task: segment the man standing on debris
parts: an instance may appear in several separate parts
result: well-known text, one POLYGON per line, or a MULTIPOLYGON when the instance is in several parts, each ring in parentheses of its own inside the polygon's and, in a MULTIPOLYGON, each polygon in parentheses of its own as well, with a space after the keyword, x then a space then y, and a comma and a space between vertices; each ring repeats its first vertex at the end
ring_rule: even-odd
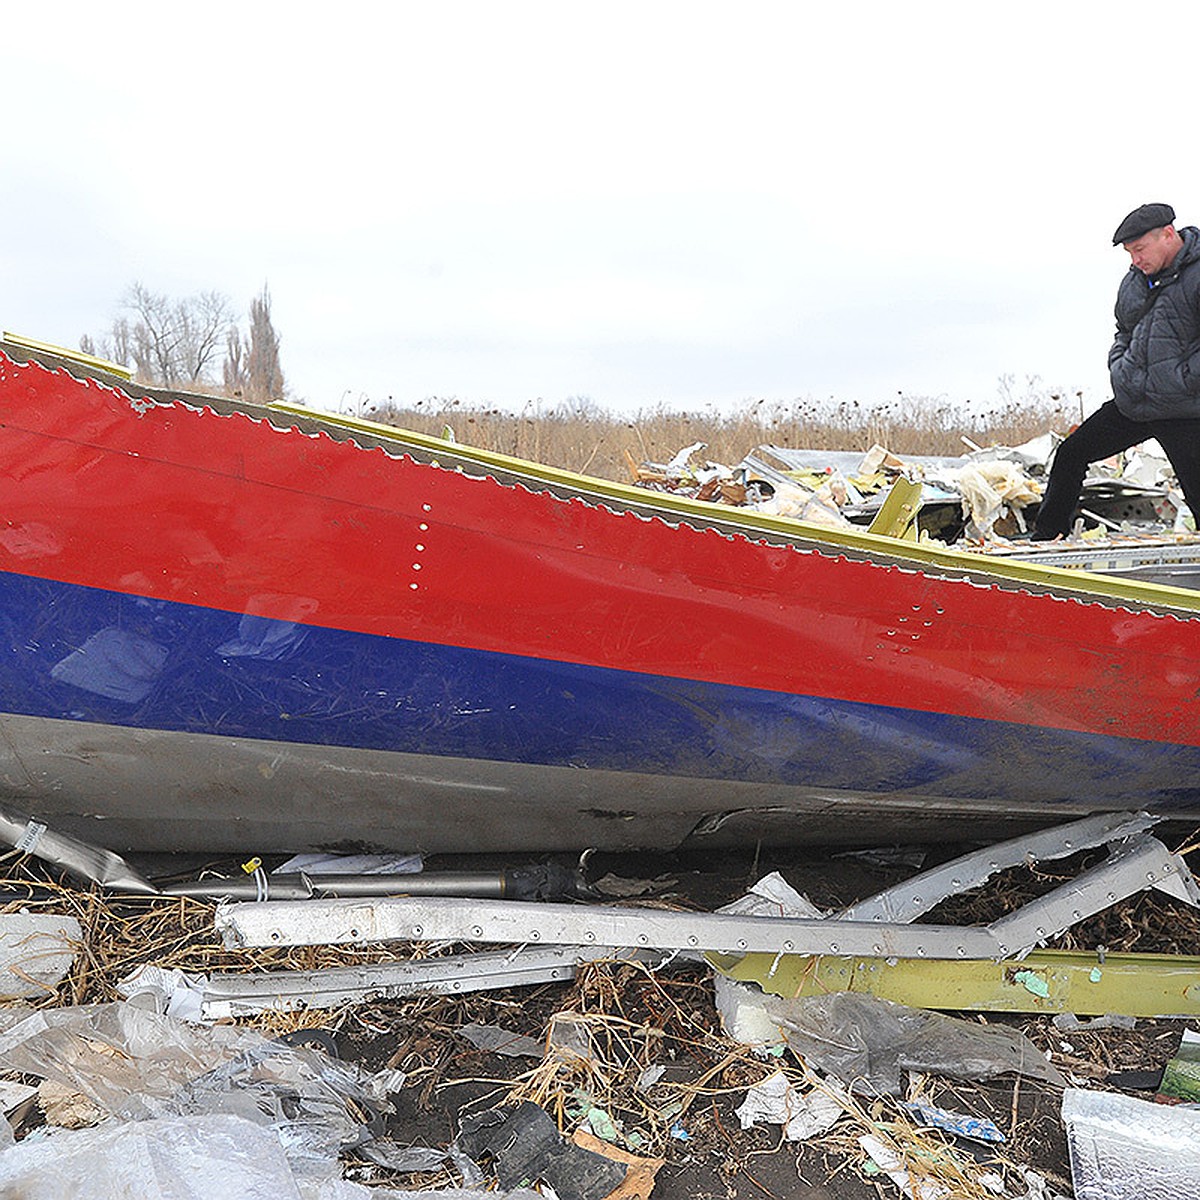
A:
POLYGON ((1069 533, 1088 465, 1155 437, 1171 462, 1189 508, 1200 523, 1200 230, 1191 225, 1176 231, 1174 210, 1168 204, 1154 203, 1135 208, 1118 226, 1112 241, 1128 252, 1132 265, 1120 285, 1116 305, 1117 335, 1108 357, 1113 397, 1085 420, 1057 449, 1032 536, 1034 540, 1048 540, 1069 533))

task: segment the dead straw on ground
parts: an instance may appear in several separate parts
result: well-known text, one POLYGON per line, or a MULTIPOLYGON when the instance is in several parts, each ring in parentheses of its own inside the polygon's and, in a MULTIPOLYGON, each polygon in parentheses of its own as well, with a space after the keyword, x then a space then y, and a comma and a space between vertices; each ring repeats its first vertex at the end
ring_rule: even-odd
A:
MULTIPOLYGON (((908 1170, 919 1194, 935 1195, 934 1181, 962 1200, 982 1200, 991 1194, 978 1180, 982 1170, 973 1157, 955 1146, 950 1135, 920 1126, 889 1098, 866 1101, 831 1088, 810 1068, 731 1041, 720 1028, 707 979, 659 971, 644 965, 610 960, 586 966, 549 1020, 547 1058, 510 1080, 481 1077, 441 1078, 439 1087, 485 1082, 491 1088, 463 1112, 526 1099, 549 1111, 562 1129, 572 1128, 597 1109, 609 1119, 635 1153, 670 1160, 721 1148, 729 1171, 753 1178, 752 1159, 761 1154, 777 1154, 788 1144, 774 1128, 731 1132, 722 1121, 716 1100, 733 1101, 767 1077, 781 1071, 802 1094, 817 1089, 834 1097, 844 1113, 832 1130, 805 1143, 790 1144, 799 1170, 816 1155, 830 1156, 841 1168, 869 1170, 859 1138, 866 1133, 880 1140, 908 1170), (575 1035, 575 1049, 554 1049, 554 1024, 565 1020, 575 1035), (643 1082, 648 1066, 665 1066, 668 1072, 647 1087, 643 1082)), ((1017 1179, 1018 1164, 997 1151, 986 1169, 1017 1179)), ((925 1098, 929 1082, 916 1076, 909 1099, 925 1098)))

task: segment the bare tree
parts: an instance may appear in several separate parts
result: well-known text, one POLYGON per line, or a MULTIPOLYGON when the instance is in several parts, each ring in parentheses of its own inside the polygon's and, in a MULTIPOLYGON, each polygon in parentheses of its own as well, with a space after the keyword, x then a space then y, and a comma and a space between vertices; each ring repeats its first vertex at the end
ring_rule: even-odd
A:
POLYGON ((263 402, 283 398, 284 381, 279 359, 280 337, 272 325, 268 287, 250 303, 248 334, 239 329, 229 299, 218 291, 207 291, 177 300, 135 281, 121 300, 126 314, 116 317, 108 334, 98 340, 86 335, 80 339, 81 350, 134 369, 139 382, 169 386, 208 384, 219 360, 225 393, 263 402))
POLYGON ((131 361, 132 332, 128 320, 124 317, 117 317, 113 323, 111 333, 111 343, 106 348, 109 352, 104 356, 126 367, 131 361))
POLYGON ((216 291, 206 291, 176 305, 176 316, 181 335, 179 345, 179 362, 183 378, 191 383, 207 378, 210 365, 214 365, 230 329, 234 328, 234 316, 228 298, 216 291))
POLYGON ((165 294, 152 292, 139 282, 135 282, 127 291, 121 304, 135 316, 132 332, 131 351, 140 380, 171 386, 179 382, 178 351, 183 334, 176 319, 176 306, 165 294))
POLYGON ((121 305, 130 315, 116 317, 109 333, 98 341, 86 336, 81 341, 81 349, 134 369, 140 382, 170 386, 207 383, 230 330, 234 328, 235 316, 227 296, 212 290, 178 300, 153 291, 137 281, 126 292, 121 305))
POLYGON ((251 301, 249 313, 249 345, 246 357, 246 393, 249 399, 261 402, 282 399, 284 392, 284 381, 279 359, 280 339, 271 322, 269 291, 265 284, 262 293, 251 301))
POLYGON ((235 326, 228 331, 226 342, 226 355, 223 365, 223 384, 226 395, 240 397, 247 393, 249 386, 246 358, 246 349, 239 329, 235 326))

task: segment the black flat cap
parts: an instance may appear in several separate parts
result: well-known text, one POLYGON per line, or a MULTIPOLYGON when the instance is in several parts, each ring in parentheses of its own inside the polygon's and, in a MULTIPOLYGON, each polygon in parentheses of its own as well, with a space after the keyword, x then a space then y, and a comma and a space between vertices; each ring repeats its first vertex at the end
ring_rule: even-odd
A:
POLYGON ((1153 230, 1174 223, 1175 213, 1171 205, 1160 203, 1152 203, 1140 206, 1124 218, 1113 235, 1113 245, 1117 246, 1136 239, 1153 230))

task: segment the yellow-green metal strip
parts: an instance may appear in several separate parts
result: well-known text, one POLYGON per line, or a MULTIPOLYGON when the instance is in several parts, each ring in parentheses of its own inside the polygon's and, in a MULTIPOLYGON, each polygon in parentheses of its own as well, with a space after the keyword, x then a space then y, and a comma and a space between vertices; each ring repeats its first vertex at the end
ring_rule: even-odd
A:
POLYGON ((30 351, 46 353, 58 358, 73 361, 128 381, 132 379, 133 374, 132 370, 105 359, 76 350, 40 341, 4 330, 2 337, 4 341, 30 351))
POLYGON ((830 528, 735 507, 716 504, 588 476, 343 414, 319 413, 302 406, 278 402, 268 406, 273 411, 354 431, 437 457, 470 462, 484 471, 489 469, 527 477, 543 483, 682 516, 739 527, 751 535, 758 532, 819 543, 831 549, 845 548, 911 562, 916 569, 930 566, 1095 596, 1103 596, 1128 603, 1200 612, 1200 592, 1008 559, 991 558, 924 543, 915 543, 856 528, 830 528))
POLYGON ((917 519, 921 506, 922 486, 920 482, 900 477, 891 485, 880 509, 868 527, 869 533, 912 541, 917 540, 917 519))
POLYGON ((1142 1017, 1200 1015, 1200 957, 1036 950, 1023 959, 998 962, 919 959, 856 958, 827 956, 748 954, 739 959, 709 954, 711 964, 730 978, 757 983, 768 993, 786 997, 812 996, 844 991, 860 992, 915 1007, 950 1010, 1073 1013, 1082 1015, 1119 1014, 1142 1017))

